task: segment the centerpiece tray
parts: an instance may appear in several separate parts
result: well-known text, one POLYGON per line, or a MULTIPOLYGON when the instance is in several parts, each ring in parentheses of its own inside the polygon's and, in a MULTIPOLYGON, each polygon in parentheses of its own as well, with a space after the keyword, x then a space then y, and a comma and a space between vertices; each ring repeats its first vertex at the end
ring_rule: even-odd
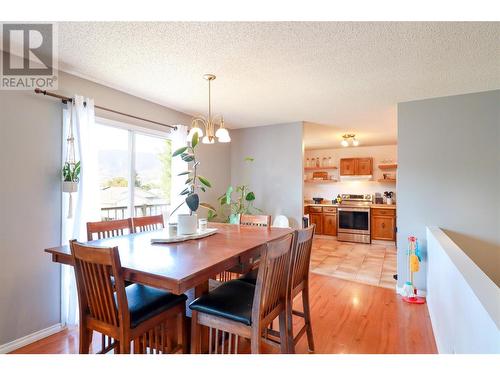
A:
POLYGON ((174 243, 179 242, 196 239, 200 239, 214 234, 219 230, 216 228, 208 228, 204 230, 198 229, 196 233, 188 235, 170 235, 168 228, 166 228, 160 232, 155 233, 155 237, 151 238, 151 243, 174 243))

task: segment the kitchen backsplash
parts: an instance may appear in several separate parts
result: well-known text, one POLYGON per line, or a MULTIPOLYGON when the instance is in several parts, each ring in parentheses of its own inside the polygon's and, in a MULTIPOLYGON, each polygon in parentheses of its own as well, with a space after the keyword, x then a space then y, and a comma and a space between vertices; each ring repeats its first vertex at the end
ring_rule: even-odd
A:
MULTIPOLYGON (((394 191, 394 195, 393 200, 396 201, 396 184, 392 183, 381 183, 376 180, 382 179, 384 173, 389 173, 395 175, 396 171, 392 170, 388 171, 379 169, 378 165, 382 163, 397 163, 397 145, 388 145, 384 146, 365 146, 330 149, 314 150, 305 150, 304 157, 304 166, 306 166, 307 159, 311 160, 317 158, 322 162, 323 158, 331 158, 333 165, 339 167, 341 158, 360 157, 373 157, 373 176, 372 181, 339 181, 339 169, 331 170, 327 172, 338 182, 312 183, 304 183, 304 200, 310 200, 314 197, 321 197, 327 200, 333 199, 339 194, 351 193, 354 194, 358 193, 371 194, 379 193, 383 196, 384 191, 394 191)), ((304 178, 311 178, 312 172, 305 171, 304 178)))

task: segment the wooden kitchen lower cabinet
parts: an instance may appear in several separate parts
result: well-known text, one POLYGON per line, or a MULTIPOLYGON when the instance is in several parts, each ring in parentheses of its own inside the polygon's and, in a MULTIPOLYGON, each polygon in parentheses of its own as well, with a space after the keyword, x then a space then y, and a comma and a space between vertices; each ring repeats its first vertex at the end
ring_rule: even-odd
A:
POLYGON ((324 235, 328 235, 335 236, 337 235, 337 214, 335 213, 323 213, 323 226, 322 230, 324 235))
POLYGON ((371 240, 380 240, 395 241, 396 225, 396 210, 392 209, 371 209, 371 240))
POLYGON ((323 215, 320 213, 312 213, 310 212, 309 216, 310 220, 310 224, 315 224, 316 226, 315 230, 315 234, 319 234, 317 235, 323 234, 323 215))

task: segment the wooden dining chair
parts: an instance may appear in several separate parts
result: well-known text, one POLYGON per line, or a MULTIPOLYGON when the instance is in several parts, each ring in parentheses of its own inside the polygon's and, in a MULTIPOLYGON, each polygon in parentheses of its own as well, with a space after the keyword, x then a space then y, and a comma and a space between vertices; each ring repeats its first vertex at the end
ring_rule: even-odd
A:
POLYGON ((271 216, 269 215, 248 215, 244 214, 240 216, 240 225, 251 226, 266 227, 270 227, 271 225, 271 216))
MULTIPOLYGON (((261 352, 261 344, 263 339, 273 346, 277 344, 263 337, 266 328, 275 318, 279 317, 280 327, 280 353, 288 353, 288 346, 286 320, 286 305, 288 301, 287 288, 290 281, 291 258, 296 234, 291 233, 269 243, 263 248, 256 285, 238 280, 231 280, 195 300, 188 306, 198 313, 193 317, 197 324, 208 327, 209 331, 209 354, 215 353, 238 354, 239 337, 250 339, 251 353, 255 354, 261 352)), ((194 340, 200 340, 199 336, 194 340)))
MULTIPOLYGON (((308 348, 309 352, 314 352, 314 345, 309 300, 309 275, 311 251, 315 227, 314 224, 305 229, 298 230, 297 233, 296 245, 292 252, 291 281, 289 285, 289 302, 287 305, 287 323, 289 346, 289 352, 295 353, 295 346, 302 336, 307 332, 308 348), (294 337, 293 331, 293 315, 298 316, 304 319, 304 325, 294 337), (293 299, 301 293, 302 293, 303 312, 295 310, 293 310, 293 299)), ((257 273, 255 269, 239 278, 239 280, 255 285, 257 282, 257 273)), ((279 338, 279 333, 273 330, 272 322, 266 333, 275 338, 279 338)))
POLYGON ((157 215, 153 216, 136 217, 132 218, 132 226, 135 233, 160 229, 164 227, 163 215, 157 215))
MULTIPOLYGON (((271 215, 240 215, 240 225, 245 226, 270 227, 271 223, 271 215)), ((253 263, 255 264, 249 264, 245 270, 241 273, 241 267, 236 267, 233 269, 228 270, 216 275, 215 280, 220 282, 224 282, 236 279, 245 273, 253 269, 256 269, 258 262, 253 263)))
POLYGON ((113 237, 120 236, 126 234, 133 233, 133 228, 132 219, 128 219, 114 220, 109 221, 91 222, 87 222, 87 240, 91 241, 95 239, 100 239, 113 237), (93 238, 95 233, 97 238, 93 238))
POLYGON ((80 330, 79 353, 88 353, 92 340, 92 334, 94 330, 114 339, 113 344, 110 349, 114 349, 116 353, 130 353, 132 340, 135 353, 160 353, 175 352, 182 348, 183 352, 187 353, 187 346, 185 320, 185 295, 177 295, 158 289, 139 284, 135 284, 125 287, 122 269, 117 246, 108 248, 88 246, 72 240, 70 244, 74 265, 79 303, 79 322, 80 330), (110 280, 114 276, 114 283, 110 280))
POLYGON ((289 302, 287 305, 287 324, 289 344, 289 349, 291 353, 295 353, 295 346, 302 336, 307 332, 308 350, 314 353, 314 342, 311 321, 311 311, 309 301, 309 279, 310 261, 313 238, 315 229, 314 224, 307 228, 298 230, 297 236, 296 245, 292 253, 292 265, 291 269, 292 273, 289 294, 289 302), (293 331, 293 315, 298 316, 304 319, 304 325, 294 337, 293 331), (302 299, 303 311, 293 310, 293 299, 300 294, 302 295, 302 299))
MULTIPOLYGON (((134 231, 132 219, 127 219, 113 220, 94 222, 87 222, 86 226, 87 228, 87 240, 90 241, 97 239, 109 238, 123 235, 133 233, 134 231)), ((112 339, 102 334, 101 341, 101 351, 104 352, 109 351, 112 345, 112 339)), ((124 286, 128 286, 133 283, 126 281, 124 286)))

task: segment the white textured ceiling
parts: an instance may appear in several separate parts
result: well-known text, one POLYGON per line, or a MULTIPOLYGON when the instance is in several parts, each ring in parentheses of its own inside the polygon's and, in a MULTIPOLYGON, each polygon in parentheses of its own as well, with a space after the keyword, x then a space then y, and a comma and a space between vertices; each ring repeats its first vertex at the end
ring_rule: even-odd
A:
POLYGON ((214 72, 218 78, 213 84, 213 107, 215 112, 223 114, 230 128, 236 128, 297 121, 303 121, 333 127, 326 130, 313 126, 306 134, 306 147, 325 147, 338 144, 340 135, 347 131, 356 133, 364 145, 396 143, 397 133, 396 106, 398 102, 500 88, 500 23, 390 23, 310 22, 228 23, 224 22, 202 23, 169 22, 165 23, 91 23, 59 23, 59 53, 61 69, 190 114, 207 112, 207 86, 201 75, 214 72))

